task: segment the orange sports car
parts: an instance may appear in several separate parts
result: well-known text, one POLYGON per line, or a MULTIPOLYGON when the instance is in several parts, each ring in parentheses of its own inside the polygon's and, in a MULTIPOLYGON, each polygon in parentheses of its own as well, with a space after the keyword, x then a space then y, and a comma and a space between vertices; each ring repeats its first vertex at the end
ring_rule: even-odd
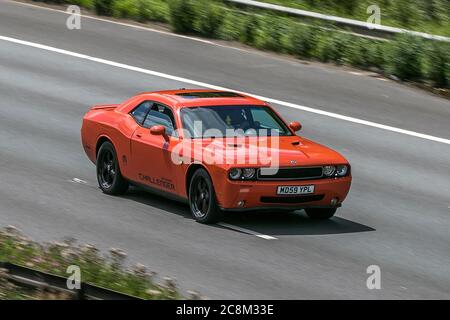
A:
POLYGON ((143 187, 153 192, 188 203, 194 219, 203 223, 217 222, 224 211, 275 210, 304 210, 309 217, 317 219, 331 218, 347 196, 351 183, 350 165, 346 159, 335 151, 296 134, 302 127, 297 121, 287 124, 268 103, 240 93, 213 90, 182 89, 176 90, 142 93, 119 104, 94 106, 84 115, 81 131, 82 144, 89 159, 96 165, 98 183, 104 193, 115 195, 125 193, 130 184, 143 187))

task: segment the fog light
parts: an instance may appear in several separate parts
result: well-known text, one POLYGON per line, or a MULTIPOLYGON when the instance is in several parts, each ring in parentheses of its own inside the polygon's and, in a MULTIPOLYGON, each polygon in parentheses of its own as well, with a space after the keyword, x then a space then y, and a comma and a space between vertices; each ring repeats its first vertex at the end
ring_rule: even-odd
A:
POLYGON ((338 204, 339 200, 339 198, 333 198, 331 201, 331 205, 334 206, 338 204))
POLYGON ((244 207, 245 203, 246 202, 242 200, 238 202, 237 205, 239 207, 244 207))

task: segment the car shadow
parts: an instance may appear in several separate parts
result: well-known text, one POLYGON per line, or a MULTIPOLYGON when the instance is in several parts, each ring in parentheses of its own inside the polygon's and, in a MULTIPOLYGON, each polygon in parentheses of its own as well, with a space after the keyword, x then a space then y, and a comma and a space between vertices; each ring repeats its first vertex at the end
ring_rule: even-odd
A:
POLYGON ((336 216, 330 219, 324 220, 314 220, 307 217, 303 210, 299 210, 294 212, 256 212, 254 213, 228 214, 224 217, 223 222, 232 225, 247 229, 259 234, 263 234, 272 236, 295 235, 322 235, 333 234, 356 233, 362 232, 375 231, 374 228, 336 216))
POLYGON ((164 197, 144 190, 138 187, 130 186, 128 192, 120 197, 131 200, 162 210, 187 218, 191 219, 192 217, 189 211, 188 205, 181 202, 169 199, 164 197))
MULTIPOLYGON (((327 220, 313 220, 307 217, 303 210, 299 210, 294 212, 267 211, 263 212, 225 213, 222 222, 226 224, 238 227, 238 229, 246 229, 255 233, 273 236, 292 235, 316 235, 339 234, 375 231, 374 228, 336 216, 327 220)), ((191 220, 193 218, 190 214, 188 205, 153 194, 136 187, 131 187, 129 192, 121 197, 131 200, 175 214, 191 220)), ((210 227, 225 228, 235 232, 242 232, 217 224, 210 227)))

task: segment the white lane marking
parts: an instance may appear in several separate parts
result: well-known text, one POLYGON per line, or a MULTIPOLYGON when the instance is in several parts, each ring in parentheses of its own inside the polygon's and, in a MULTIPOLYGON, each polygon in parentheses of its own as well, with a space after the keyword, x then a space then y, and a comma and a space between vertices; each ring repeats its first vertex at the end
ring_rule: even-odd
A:
POLYGON ((227 223, 219 222, 221 223, 217 223, 217 225, 222 226, 226 228, 234 230, 251 235, 268 240, 278 240, 275 237, 258 233, 252 230, 247 229, 233 225, 227 223))
MULTIPOLYGON (((180 38, 183 38, 200 42, 208 44, 215 44, 214 42, 207 40, 189 36, 178 34, 172 33, 168 31, 160 30, 148 27, 127 23, 120 22, 106 19, 98 17, 88 15, 80 14, 80 17, 109 23, 124 26, 142 30, 144 30, 172 36, 180 38)), ((7 2, 31 7, 65 14, 69 15, 72 13, 65 12, 67 11, 37 5, 11 0, 4 1, 7 2)))
POLYGON ((78 178, 74 178, 69 181, 72 182, 82 184, 88 184, 88 182, 84 180, 78 178))
POLYGON ((423 139, 450 145, 450 139, 441 138, 439 137, 399 128, 352 117, 309 107, 268 97, 253 94, 194 80, 172 75, 143 68, 133 66, 104 59, 53 47, 45 45, 4 36, 0 36, 0 40, 23 45, 74 57, 99 63, 128 70, 150 75, 206 88, 217 90, 233 91, 239 93, 250 95, 256 98, 272 103, 304 111, 363 125, 398 133, 423 139))
POLYGON ((267 235, 258 234, 255 236, 268 240, 277 240, 277 238, 267 235))

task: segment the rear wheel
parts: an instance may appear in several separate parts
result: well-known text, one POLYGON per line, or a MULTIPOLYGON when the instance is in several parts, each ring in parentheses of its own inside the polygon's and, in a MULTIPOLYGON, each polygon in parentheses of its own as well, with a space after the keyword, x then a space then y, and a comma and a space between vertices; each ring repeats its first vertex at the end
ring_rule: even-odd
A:
POLYGON ((191 180, 189 190, 189 203, 192 216, 197 222, 208 224, 217 222, 222 218, 222 213, 217 203, 214 188, 209 174, 203 169, 198 169, 194 174, 191 180))
POLYGON ((305 209, 305 211, 309 218, 314 219, 328 219, 334 216, 335 213, 337 209, 335 208, 307 208, 309 209, 305 209))
POLYGON ((97 178, 99 186, 104 193, 112 195, 117 195, 124 194, 127 190, 129 185, 127 181, 122 177, 119 166, 115 150, 113 145, 108 141, 102 144, 98 152, 97 161, 97 178))

